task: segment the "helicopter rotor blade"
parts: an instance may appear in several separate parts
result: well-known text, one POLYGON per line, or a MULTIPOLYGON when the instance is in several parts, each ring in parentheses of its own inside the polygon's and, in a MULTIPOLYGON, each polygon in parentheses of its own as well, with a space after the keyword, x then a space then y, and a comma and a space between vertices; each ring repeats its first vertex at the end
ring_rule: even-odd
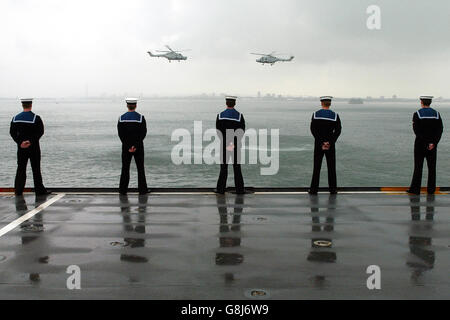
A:
POLYGON ((173 48, 172 50, 170 46, 166 45, 164 46, 172 52, 174 52, 174 51, 173 48))

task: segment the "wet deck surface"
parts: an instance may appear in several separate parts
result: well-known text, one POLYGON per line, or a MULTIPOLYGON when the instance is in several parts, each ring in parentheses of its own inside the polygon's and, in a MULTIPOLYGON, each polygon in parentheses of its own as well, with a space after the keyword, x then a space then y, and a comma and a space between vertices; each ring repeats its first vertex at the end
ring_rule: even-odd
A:
MULTIPOLYGON (((333 197, 325 194, 314 197, 302 194, 274 194, 217 197, 213 195, 152 195, 148 197, 108 195, 68 195, 0 238, 0 299, 247 299, 252 289, 264 289, 269 299, 392 299, 450 299, 450 195, 411 197, 404 195, 370 194, 344 194, 333 197), (368 290, 366 268, 370 265, 379 265, 382 273, 382 290, 368 290), (67 268, 70 264, 81 267, 81 290, 71 291, 66 288, 67 268), (332 247, 319 247, 320 242, 332 247)), ((0 199, 0 229, 36 207, 36 200, 32 194, 21 199, 3 195, 0 199)), ((39 198, 37 205, 47 200, 39 198)))

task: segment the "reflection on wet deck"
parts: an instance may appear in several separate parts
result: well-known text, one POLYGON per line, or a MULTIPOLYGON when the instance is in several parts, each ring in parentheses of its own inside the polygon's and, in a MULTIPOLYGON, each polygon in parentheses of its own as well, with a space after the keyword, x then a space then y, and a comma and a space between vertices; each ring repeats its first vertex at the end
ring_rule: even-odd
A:
MULTIPOLYGON (((0 297, 4 299, 29 298, 57 298, 196 299, 271 299, 412 298, 450 298, 449 268, 450 197, 446 195, 411 197, 404 195, 363 194, 323 195, 312 197, 305 195, 249 195, 241 196, 183 195, 120 196, 111 195, 68 195, 0 238, 0 297), (82 274, 82 290, 72 292, 66 288, 67 268, 70 264, 80 266, 82 274), (382 272, 382 290, 369 291, 366 286, 368 265, 380 265, 382 272)), ((0 229, 47 200, 28 195, 24 198, 0 196, 0 229)))

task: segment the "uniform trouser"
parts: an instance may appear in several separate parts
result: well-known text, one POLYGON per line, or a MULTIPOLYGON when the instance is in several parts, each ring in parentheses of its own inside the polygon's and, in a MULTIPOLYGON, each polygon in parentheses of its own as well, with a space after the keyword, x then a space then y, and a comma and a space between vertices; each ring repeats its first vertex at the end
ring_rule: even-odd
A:
POLYGON ((228 159, 234 157, 233 167, 235 184, 237 194, 238 193, 244 193, 244 181, 237 153, 235 152, 229 152, 223 151, 221 156, 223 161, 222 161, 220 173, 217 185, 217 191, 221 193, 225 192, 228 174, 228 159), (223 154, 225 154, 227 158, 223 159, 223 154))
POLYGON ((322 145, 316 143, 314 153, 314 165, 313 174, 310 191, 317 192, 319 188, 320 176, 321 169, 324 155, 326 158, 328 170, 328 178, 329 190, 332 192, 336 191, 337 187, 336 166, 336 154, 335 147, 333 144, 329 150, 322 150, 322 145))
POLYGON ((127 150, 122 150, 122 169, 120 181, 120 193, 127 194, 130 177, 130 166, 132 158, 134 157, 137 169, 138 175, 138 187, 139 193, 147 193, 148 189, 146 180, 144 162, 144 150, 138 150, 134 153, 131 153, 127 150))
MULTIPOLYGON (((244 190, 244 182, 240 164, 233 164, 234 177, 236 190, 237 193, 242 193, 244 190)), ((228 174, 228 164, 222 164, 221 167, 219 178, 217 186, 217 190, 222 193, 225 192, 228 174)))
POLYGON ((425 147, 421 145, 415 145, 414 154, 414 172, 409 192, 416 193, 420 193, 421 187, 424 160, 427 159, 428 173, 428 178, 427 189, 428 193, 433 194, 436 188, 436 172, 437 154, 437 150, 436 148, 430 151, 425 147))
POLYGON ((41 159, 41 153, 40 148, 33 148, 23 149, 19 148, 17 154, 17 162, 18 166, 15 181, 15 194, 22 195, 26 182, 26 172, 28 160, 30 160, 31 165, 32 169, 35 189, 35 193, 40 194, 47 192, 47 191, 43 184, 40 165, 41 159))

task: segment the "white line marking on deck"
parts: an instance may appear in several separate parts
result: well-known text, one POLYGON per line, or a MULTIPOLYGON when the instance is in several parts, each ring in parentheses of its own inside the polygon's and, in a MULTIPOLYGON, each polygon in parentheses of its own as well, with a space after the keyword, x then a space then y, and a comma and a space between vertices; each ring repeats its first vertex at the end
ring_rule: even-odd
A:
POLYGON ((44 210, 65 196, 65 194, 59 194, 42 204, 38 207, 30 211, 9 224, 1 229, 0 232, 0 237, 4 236, 6 234, 14 229, 24 222, 30 219, 34 216, 40 212, 44 210))

